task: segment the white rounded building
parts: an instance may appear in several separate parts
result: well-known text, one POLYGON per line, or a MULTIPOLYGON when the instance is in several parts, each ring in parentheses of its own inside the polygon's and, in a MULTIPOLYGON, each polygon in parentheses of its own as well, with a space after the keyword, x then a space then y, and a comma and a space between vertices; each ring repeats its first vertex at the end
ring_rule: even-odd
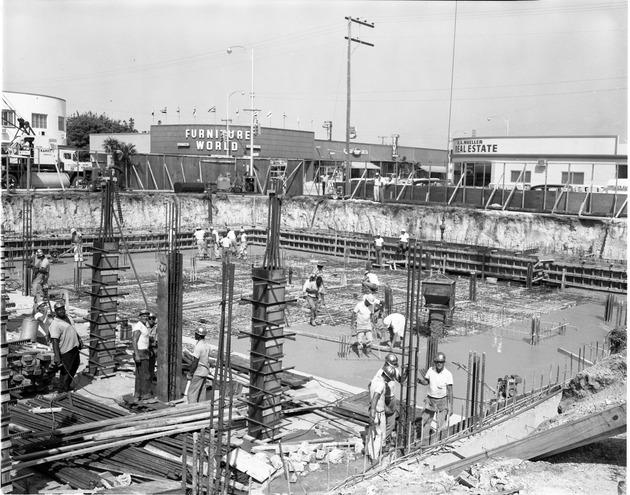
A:
POLYGON ((66 145, 66 100, 53 96, 7 91, 2 91, 2 142, 11 142, 19 131, 20 123, 20 118, 29 123, 36 137, 35 145, 44 148, 53 148, 66 145))

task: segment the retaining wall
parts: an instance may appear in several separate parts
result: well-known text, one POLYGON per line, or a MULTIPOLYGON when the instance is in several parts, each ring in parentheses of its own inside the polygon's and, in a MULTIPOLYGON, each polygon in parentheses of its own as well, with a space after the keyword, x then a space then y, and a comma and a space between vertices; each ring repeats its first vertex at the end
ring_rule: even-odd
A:
MULTIPOLYGON (((444 241, 466 243, 509 249, 526 249, 537 246, 542 253, 576 255, 581 256, 589 254, 596 258, 627 260, 627 220, 488 210, 438 205, 421 205, 379 204, 366 201, 325 199, 313 197, 294 197, 283 200, 282 227, 294 229, 310 229, 381 234, 396 237, 404 227, 413 238, 439 240, 441 235, 440 224, 444 224, 444 241)), ((269 203, 265 196, 214 194, 211 203, 206 194, 186 194, 139 192, 120 193, 120 200, 125 230, 140 231, 165 231, 166 206, 176 198, 180 202, 181 229, 193 232, 197 224, 206 228, 211 221, 217 225, 266 227, 269 203)), ((68 235, 73 227, 86 233, 99 229, 101 210, 101 195, 83 191, 49 192, 32 193, 33 208, 32 225, 34 235, 68 235)), ((22 235, 23 194, 2 194, 2 226, 6 234, 22 235)))

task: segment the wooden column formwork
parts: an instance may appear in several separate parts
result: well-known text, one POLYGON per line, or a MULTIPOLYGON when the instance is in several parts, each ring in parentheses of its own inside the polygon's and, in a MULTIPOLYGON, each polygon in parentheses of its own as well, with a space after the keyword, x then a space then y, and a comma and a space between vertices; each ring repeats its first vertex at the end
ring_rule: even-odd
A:
POLYGON ((177 251, 166 254, 160 253, 158 259, 157 308, 158 323, 157 374, 157 396, 160 401, 166 402, 181 399, 181 389, 180 380, 182 368, 181 356, 182 352, 182 325, 183 303, 183 255, 177 251))
POLYGON ((91 375, 113 375, 116 364, 115 359, 116 348, 115 344, 116 334, 118 296, 122 295, 118 290, 118 271, 124 267, 119 267, 119 242, 94 242, 92 264, 92 276, 91 289, 89 293, 91 300, 90 316, 88 320, 90 325, 88 370, 91 375))
POLYGON ((289 368, 282 369, 283 345, 284 339, 295 335, 284 333, 286 299, 286 269, 252 268, 253 285, 252 306, 252 331, 248 334, 251 340, 250 361, 250 381, 248 425, 248 433, 256 439, 274 438, 279 431, 279 425, 282 418, 281 395, 283 390, 281 382, 281 373, 289 368))
MULTIPOLYGON (((8 318, 7 304, 8 298, 0 297, 0 334, 1 338, 0 351, 0 371, 1 375, 0 383, 1 387, 0 404, 0 418, 1 478, 0 488, 3 494, 13 493, 13 488, 11 480, 11 470, 12 464, 10 455, 11 441, 9 434, 9 426, 10 420, 9 403, 11 399, 9 388, 9 384, 10 370, 8 366, 8 356, 9 350, 6 333, 8 318)), ((4 241, 4 232, 0 233, 0 292, 5 295, 5 279, 7 278, 6 271, 7 267, 5 258, 4 241)))

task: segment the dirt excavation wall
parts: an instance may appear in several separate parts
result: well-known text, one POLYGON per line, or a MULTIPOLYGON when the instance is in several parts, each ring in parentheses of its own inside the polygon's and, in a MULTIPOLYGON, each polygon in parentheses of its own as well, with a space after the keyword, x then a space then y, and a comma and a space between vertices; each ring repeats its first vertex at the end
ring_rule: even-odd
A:
MULTIPOLYGON (((283 203, 282 228, 339 231, 381 234, 386 237, 397 237, 401 228, 406 228, 412 237, 430 240, 440 240, 440 223, 445 223, 444 241, 486 245, 511 249, 519 249, 537 246, 544 253, 579 255, 593 253, 596 258, 627 260, 627 219, 598 219, 472 209, 433 205, 382 205, 365 201, 343 201, 309 197, 285 198, 283 203)), ((181 229, 192 231, 198 225, 205 227, 212 221, 218 226, 267 226, 268 202, 264 196, 212 195, 212 205, 206 195, 161 193, 132 192, 120 194, 125 231, 165 231, 166 206, 176 199, 180 203, 181 229)), ((36 193, 33 197, 33 230, 35 235, 68 235, 73 227, 86 233, 99 229, 101 212, 101 195, 82 192, 36 193)), ((2 223, 5 233, 21 234, 23 197, 19 195, 2 194, 2 223)))

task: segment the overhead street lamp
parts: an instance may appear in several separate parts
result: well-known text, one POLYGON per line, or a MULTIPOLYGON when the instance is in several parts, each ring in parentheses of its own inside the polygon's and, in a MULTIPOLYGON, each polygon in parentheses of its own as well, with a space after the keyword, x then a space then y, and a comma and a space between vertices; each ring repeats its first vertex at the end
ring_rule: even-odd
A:
POLYGON ((509 127, 510 121, 501 117, 493 116, 489 116, 491 117, 487 117, 487 121, 493 120, 499 120, 503 121, 506 125, 506 136, 509 136, 509 127))
POLYGON ((229 125, 230 121, 229 112, 229 102, 231 96, 237 93, 243 95, 246 93, 243 91, 237 91, 239 90, 231 92, 227 97, 226 114, 226 131, 227 129, 226 140, 227 145, 226 154, 229 157, 231 153, 230 144, 230 132, 229 125))
POLYGON ((238 45, 234 45, 227 48, 227 54, 231 54, 234 48, 240 48, 244 50, 249 54, 251 61, 251 108, 247 110, 249 110, 251 114, 250 133, 250 165, 248 173, 249 177, 254 175, 254 156, 253 137, 255 108, 254 105, 254 51, 252 48, 251 50, 244 46, 238 45))

